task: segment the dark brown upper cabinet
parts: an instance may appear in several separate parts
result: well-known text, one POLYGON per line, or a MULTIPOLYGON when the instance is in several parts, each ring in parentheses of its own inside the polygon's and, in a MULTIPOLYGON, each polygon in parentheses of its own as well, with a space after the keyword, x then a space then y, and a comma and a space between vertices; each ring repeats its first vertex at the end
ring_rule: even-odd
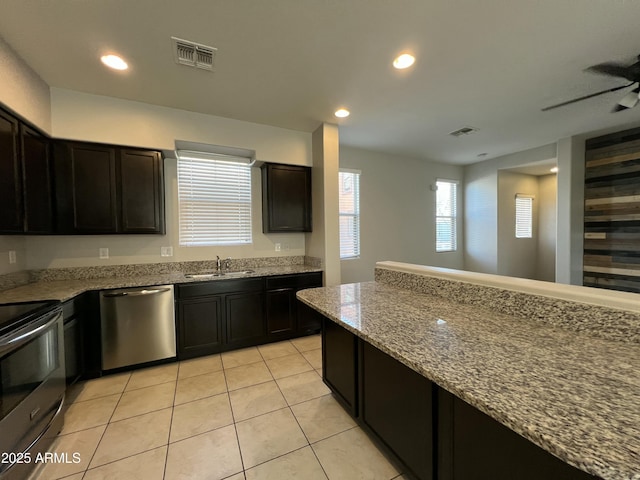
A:
POLYGON ((0 110, 0 233, 22 233, 24 228, 23 221, 22 194, 22 171, 19 152, 19 121, 12 116, 0 110))
POLYGON ((311 191, 311 168, 307 167, 268 163, 261 166, 262 171, 263 233, 292 232, 312 232, 311 191))
POLYGON ((160 152, 154 151, 131 149, 120 149, 119 177, 120 181, 120 196, 122 208, 122 218, 121 229, 122 233, 165 233, 164 183, 163 168, 163 162, 160 152))
POLYGON ((48 138, 25 124, 9 113, 0 110, 0 233, 17 234, 31 233, 36 234, 50 234, 53 230, 52 192, 50 161, 50 142, 48 138))
POLYGON ((50 139, 35 130, 25 125, 21 125, 21 140, 22 162, 24 214, 24 232, 35 234, 52 234, 54 229, 53 216, 53 197, 50 158, 50 139))
POLYGON ((165 234, 163 161, 160 152, 101 144, 57 141, 55 145, 54 162, 54 173, 56 189, 57 233, 66 234, 115 234, 119 233, 154 234, 165 234))

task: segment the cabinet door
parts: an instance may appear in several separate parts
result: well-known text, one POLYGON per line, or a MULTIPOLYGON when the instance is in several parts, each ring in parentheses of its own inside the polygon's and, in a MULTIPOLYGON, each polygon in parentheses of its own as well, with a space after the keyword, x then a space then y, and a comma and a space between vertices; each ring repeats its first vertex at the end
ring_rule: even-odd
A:
POLYGON ((163 162, 159 152, 130 149, 121 149, 119 159, 120 195, 122 211, 121 233, 165 233, 164 208, 163 162))
POLYGON ((416 477, 422 480, 430 480, 434 478, 433 450, 434 446, 433 410, 435 389, 430 381, 366 342, 362 343, 362 392, 361 417, 365 425, 371 429, 411 470, 416 477))
POLYGON ((266 163, 262 168, 263 194, 263 233, 278 232, 306 232, 311 231, 311 169, 307 167, 273 164, 266 163))
POLYGON ((483 480, 489 478, 493 480, 528 480, 551 479, 574 480, 593 480, 597 478, 569 465, 460 399, 440 388, 438 394, 438 467, 440 480, 483 480))
POLYGON ((178 359, 184 359, 219 352, 223 343, 222 324, 222 296, 216 296, 178 302, 178 326, 177 330, 178 348, 178 359))
POLYGON ((227 344, 232 345, 237 347, 247 345, 254 344, 265 338, 266 334, 266 330, 264 310, 264 294, 261 292, 230 294, 225 296, 226 324, 226 335, 227 344))
POLYGON ((50 141, 45 137, 29 127, 22 125, 21 137, 22 145, 22 157, 24 200, 24 213, 25 217, 24 226, 26 233, 46 234, 53 233, 52 188, 50 157, 50 141))
POLYGON ((68 385, 76 381, 82 375, 83 369, 83 359, 84 355, 83 350, 81 324, 81 317, 74 316, 70 319, 65 319, 64 328, 65 369, 66 375, 66 380, 68 385))
POLYGON ((269 335, 280 335, 292 332, 296 329, 294 312, 295 290, 288 288, 278 290, 268 291, 266 299, 267 325, 267 331, 269 335))
POLYGON ((321 329, 322 316, 319 312, 300 301, 296 299, 297 325, 298 333, 305 334, 317 332, 321 329))
POLYGON ((59 142, 55 149, 55 157, 56 201, 58 217, 58 233, 74 233, 89 234, 116 233, 118 229, 118 215, 116 191, 116 149, 105 145, 59 142))
POLYGON ((323 379, 352 416, 356 417, 358 413, 357 406, 357 373, 356 369, 357 361, 357 337, 345 329, 327 318, 323 318, 322 345, 323 379))
POLYGON ((21 168, 18 148, 19 122, 10 115, 0 110, 0 232, 7 233, 20 233, 24 230, 21 179, 21 168))

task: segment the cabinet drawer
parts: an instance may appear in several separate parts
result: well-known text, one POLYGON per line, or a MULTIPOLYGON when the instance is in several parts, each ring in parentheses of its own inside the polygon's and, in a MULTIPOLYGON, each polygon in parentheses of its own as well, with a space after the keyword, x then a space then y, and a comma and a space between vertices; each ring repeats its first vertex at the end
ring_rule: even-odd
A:
POLYGON ((312 273, 296 274, 267 277, 266 280, 266 290, 272 290, 286 288, 290 288, 301 289, 322 286, 322 272, 314 272, 312 273))
POLYGON ((264 277, 257 278, 240 279, 226 280, 218 280, 203 282, 176 285, 176 295, 178 299, 183 299, 211 295, 239 292, 258 291, 262 291, 264 284, 264 277))

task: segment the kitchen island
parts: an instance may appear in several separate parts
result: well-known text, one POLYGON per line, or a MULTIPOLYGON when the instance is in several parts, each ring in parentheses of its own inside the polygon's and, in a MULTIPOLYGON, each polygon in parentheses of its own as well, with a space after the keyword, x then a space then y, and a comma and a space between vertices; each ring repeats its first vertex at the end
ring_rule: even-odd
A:
MULTIPOLYGON (((451 432, 442 432, 449 420, 441 415, 451 407, 451 397, 462 402, 527 440, 575 469, 576 476, 541 476, 537 478, 601 478, 607 480, 640 480, 640 344, 638 338, 640 324, 638 312, 518 291, 439 277, 431 271, 427 274, 395 271, 393 266, 379 265, 376 271, 376 281, 307 290, 298 293, 298 298, 325 316, 325 326, 339 326, 355 338, 354 373, 358 398, 368 387, 363 383, 363 350, 373 347, 435 385, 430 399, 433 403, 433 478, 465 478, 445 470, 456 467, 455 459, 443 458, 443 450, 464 451, 464 445, 449 448, 451 432), (575 329, 558 319, 571 317, 570 309, 592 316, 575 329), (457 291, 457 296, 447 298, 446 291, 457 291), (519 302, 524 315, 517 315, 519 302)), ((357 399, 350 413, 361 415, 362 398, 357 399)), ((622 302, 635 300, 634 296, 612 295, 622 302)), ((477 478, 499 478, 479 472, 477 478)))

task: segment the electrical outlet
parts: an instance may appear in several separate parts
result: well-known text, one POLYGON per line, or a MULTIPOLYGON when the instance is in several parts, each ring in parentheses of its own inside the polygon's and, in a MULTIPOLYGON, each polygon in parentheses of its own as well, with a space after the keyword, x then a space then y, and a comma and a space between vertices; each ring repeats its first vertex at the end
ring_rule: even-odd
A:
POLYGON ((275 250, 276 252, 280 252, 281 250, 281 243, 275 243, 275 250))
POLYGON ((285 251, 289 251, 290 249, 290 244, 288 243, 284 243, 283 246, 285 251))
POLYGON ((10 264, 14 264, 17 262, 17 258, 16 251, 9 251, 9 262, 10 264))
POLYGON ((109 248, 100 248, 99 251, 99 258, 102 259, 108 259, 109 257, 109 248))
POLYGON ((165 247, 161 247, 161 256, 164 257, 172 257, 173 255, 173 248, 172 246, 169 246, 165 247))

